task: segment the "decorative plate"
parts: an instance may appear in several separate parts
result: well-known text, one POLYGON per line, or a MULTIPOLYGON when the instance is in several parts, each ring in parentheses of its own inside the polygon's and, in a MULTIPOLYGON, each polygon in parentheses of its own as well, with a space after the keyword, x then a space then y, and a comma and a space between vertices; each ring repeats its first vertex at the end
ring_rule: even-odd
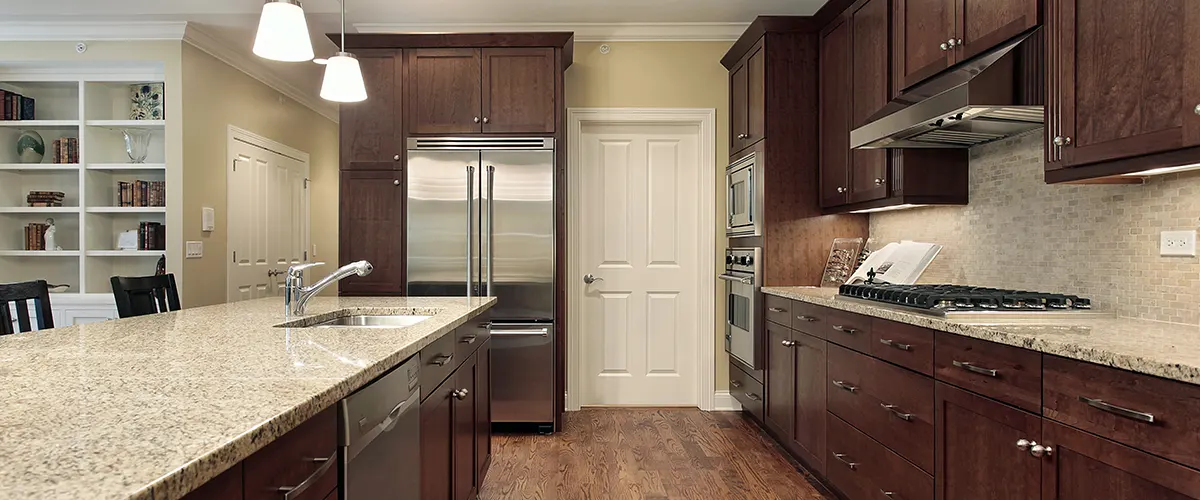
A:
POLYGON ((164 120, 164 83, 144 83, 131 85, 131 93, 132 105, 130 119, 135 120, 164 120))

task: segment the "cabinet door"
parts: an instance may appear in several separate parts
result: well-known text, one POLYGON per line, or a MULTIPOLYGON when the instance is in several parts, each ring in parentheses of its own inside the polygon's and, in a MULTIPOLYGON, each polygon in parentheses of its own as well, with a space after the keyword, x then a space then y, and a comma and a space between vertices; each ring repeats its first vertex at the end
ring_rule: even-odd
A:
POLYGON ((746 62, 747 95, 746 124, 744 131, 743 148, 752 145, 765 138, 765 131, 766 53, 760 40, 758 47, 754 49, 746 62))
POLYGON ((481 53, 479 49, 415 49, 407 51, 407 103, 408 129, 411 134, 433 134, 478 133, 482 132, 482 108, 481 53))
POLYGON ((809 465, 824 475, 826 460, 826 377, 827 345, 826 341, 811 336, 793 332, 795 356, 794 383, 795 402, 794 407, 793 444, 805 452, 808 456, 809 465))
POLYGON ((365 259, 373 264, 374 270, 370 275, 338 283, 340 294, 357 295, 404 295, 404 249, 405 227, 403 208, 405 201, 402 171, 360 171, 348 170, 340 173, 340 204, 339 216, 340 230, 339 259, 343 264, 365 259))
POLYGON ((790 329, 768 323, 766 327, 767 331, 767 360, 766 386, 767 398, 764 416, 764 423, 786 440, 792 437, 794 402, 794 351, 790 346, 792 334, 790 329))
POLYGON ((551 48, 492 48, 482 50, 483 131, 490 133, 516 133, 547 134, 556 131, 556 77, 555 50, 551 48))
POLYGON ((956 31, 957 35, 955 53, 956 62, 964 61, 990 49, 1027 30, 1039 25, 1041 21, 1040 0, 958 0, 956 12, 956 31))
POLYGON ((490 388, 491 384, 490 371, 491 344, 489 339, 480 346, 476 354, 475 389, 476 387, 475 408, 476 444, 475 453, 477 486, 481 488, 491 460, 491 440, 492 436, 490 388))
POLYGON ((476 441, 476 406, 477 397, 475 380, 476 380, 477 357, 472 354, 458 369, 450 380, 454 380, 456 392, 453 402, 453 460, 454 464, 453 471, 454 496, 455 500, 472 500, 476 492, 476 461, 475 457, 476 441))
POLYGON ((360 51, 357 55, 369 97, 367 101, 340 104, 340 152, 342 169, 373 170, 401 169, 406 148, 402 131, 403 114, 401 110, 403 73, 403 60, 400 51, 360 51))
POLYGON ((956 5, 960 0, 895 0, 893 22, 893 59, 896 94, 942 71, 952 64, 954 53, 947 44, 954 37, 956 5))
POLYGON ((1017 442, 1022 439, 1032 442, 1041 442, 1041 418, 1037 416, 969 392, 938 382, 935 390, 936 412, 936 497, 940 499, 1008 500, 1013 499, 1037 499, 1041 490, 1041 463, 1028 452, 1018 447, 1017 442))
POLYGON ((1200 472, 1047 419, 1043 421, 1043 445, 1049 446, 1053 453, 1042 457, 1043 489, 1042 500, 1089 500, 1102 498, 1106 500, 1180 500, 1200 498, 1200 472))
POLYGON ((749 83, 747 63, 743 61, 730 72, 730 123, 729 131, 730 135, 730 147, 731 155, 736 154, 744 149, 746 145, 745 136, 748 129, 749 99, 749 83))
MULTIPOLYGON (((853 84, 852 99, 851 128, 864 125, 887 104, 891 96, 890 54, 888 42, 891 31, 891 11, 890 0, 870 0, 853 13, 850 20, 852 29, 852 78, 853 84)), ((853 150, 851 154, 849 203, 856 203, 888 197, 887 169, 888 151, 880 150, 853 150)))
POLYGON ((431 392, 429 396, 421 404, 421 437, 420 441, 421 463, 421 500, 452 500, 454 465, 453 459, 455 427, 452 412, 454 397, 451 393, 456 389, 453 376, 431 392))
POLYGON ((819 74, 821 79, 820 90, 820 190, 822 207, 832 207, 846 204, 848 200, 848 188, 850 157, 849 135, 851 127, 851 30, 848 22, 842 22, 822 37, 820 44, 819 74))
POLYGON ((1059 0, 1054 14, 1054 31, 1050 41, 1048 68, 1058 68, 1047 109, 1061 112, 1058 136, 1050 138, 1048 158, 1060 156, 1052 150, 1058 148, 1062 158, 1061 166, 1067 167, 1178 149, 1194 143, 1192 131, 1200 124, 1194 110, 1200 99, 1188 89, 1196 78, 1187 63, 1189 55, 1200 53, 1200 44, 1194 35, 1200 24, 1194 17, 1200 13, 1195 2, 1184 0, 1147 0, 1135 2, 1120 0, 1059 0))
POLYGON ((243 498, 243 464, 239 463, 231 468, 184 496, 182 500, 239 500, 243 498))

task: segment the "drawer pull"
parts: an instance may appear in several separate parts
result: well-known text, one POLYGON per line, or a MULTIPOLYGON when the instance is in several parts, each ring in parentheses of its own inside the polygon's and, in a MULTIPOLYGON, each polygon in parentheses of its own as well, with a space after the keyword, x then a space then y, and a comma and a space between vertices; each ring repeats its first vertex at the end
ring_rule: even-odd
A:
POLYGON ((818 318, 810 316, 804 315, 798 315, 797 318, 799 320, 809 322, 814 322, 818 321, 818 318))
POLYGON ((898 343, 888 339, 880 339, 879 342, 884 345, 898 349, 904 351, 912 351, 912 345, 908 344, 898 343))
POLYGON ((776 307, 770 307, 767 309, 771 312, 778 313, 784 313, 789 312, 785 309, 776 307))
POLYGON ((760 396, 755 393, 747 393, 747 397, 752 400, 755 401, 760 401, 762 400, 761 396, 760 396))
POLYGON ((477 335, 468 335, 463 337, 460 341, 461 343, 466 344, 470 344, 474 343, 477 339, 477 335))
POLYGON ((737 389, 742 387, 742 385, 739 381, 735 380, 731 380, 729 381, 730 387, 737 389))
POLYGON ((1110 413, 1127 418, 1148 423, 1154 423, 1156 420, 1153 414, 1133 410, 1113 405, 1102 400, 1088 398, 1083 396, 1079 396, 1079 400, 1094 408, 1110 413))
POLYGON ((1037 444, 1036 442, 1021 438, 1017 441, 1016 445, 1020 451, 1028 451, 1029 447, 1037 444))
POLYGON ((432 363, 438 366, 444 366, 449 364, 453 357, 453 353, 449 355, 440 355, 435 357, 432 361, 432 363))
POLYGON ((845 465, 851 470, 857 470, 859 463, 849 460, 848 454, 833 452, 834 458, 841 462, 845 465))
POLYGON ((905 421, 912 421, 914 416, 910 413, 905 413, 900 410, 897 405, 888 404, 884 403, 880 403, 880 406, 890 412, 897 417, 905 421))
POLYGON ((784 346, 789 348, 794 347, 798 345, 798 342, 790 340, 782 340, 781 343, 784 346))
POLYGON ((831 382, 839 388, 847 391, 853 393, 858 391, 859 387, 849 384, 843 381, 835 380, 831 382))
POLYGON ((1035 457, 1040 458, 1044 456, 1048 457, 1051 456, 1053 451, 1052 447, 1034 443, 1030 449, 1030 454, 1035 457))
POLYGON ((880 493, 884 495, 885 497, 890 498, 898 498, 895 492, 888 491, 881 489, 880 488, 880 493))
POLYGON ((469 394, 469 390, 464 388, 465 389, 457 389, 452 392, 452 396, 461 401, 466 399, 469 394))
POLYGON ((834 330, 853 335, 859 331, 855 328, 847 327, 840 325, 832 325, 834 330))
POLYGON ((969 362, 966 362, 954 360, 952 364, 957 367, 973 373, 994 377, 998 377, 999 375, 997 370, 980 367, 969 362))
POLYGON ((308 477, 298 485, 294 487, 279 487, 278 491, 284 493, 283 500, 290 500, 300 497, 304 492, 323 477, 337 461, 335 460, 337 453, 336 451, 327 458, 320 458, 310 459, 315 463, 321 463, 322 465, 308 477))

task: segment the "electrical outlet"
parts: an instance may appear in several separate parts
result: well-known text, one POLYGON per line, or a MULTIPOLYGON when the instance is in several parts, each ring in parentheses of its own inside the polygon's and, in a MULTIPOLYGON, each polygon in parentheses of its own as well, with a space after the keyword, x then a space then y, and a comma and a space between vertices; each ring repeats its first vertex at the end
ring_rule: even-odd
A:
POLYGON ((1164 231, 1161 233, 1160 246, 1160 256, 1182 256, 1193 257, 1197 256, 1197 234, 1195 230, 1188 230, 1186 231, 1164 231))
POLYGON ((203 241, 186 241, 186 253, 185 258, 189 259, 202 258, 203 256, 203 241))

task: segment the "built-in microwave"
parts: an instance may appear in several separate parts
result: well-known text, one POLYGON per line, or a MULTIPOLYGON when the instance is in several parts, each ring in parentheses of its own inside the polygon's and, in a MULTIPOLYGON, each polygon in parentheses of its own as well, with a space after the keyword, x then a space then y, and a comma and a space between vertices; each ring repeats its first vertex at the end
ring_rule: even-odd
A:
POLYGON ((734 162, 726 170, 727 192, 727 236, 731 237, 754 236, 761 236, 761 230, 763 190, 759 176, 761 172, 756 170, 756 155, 752 153, 734 162))

